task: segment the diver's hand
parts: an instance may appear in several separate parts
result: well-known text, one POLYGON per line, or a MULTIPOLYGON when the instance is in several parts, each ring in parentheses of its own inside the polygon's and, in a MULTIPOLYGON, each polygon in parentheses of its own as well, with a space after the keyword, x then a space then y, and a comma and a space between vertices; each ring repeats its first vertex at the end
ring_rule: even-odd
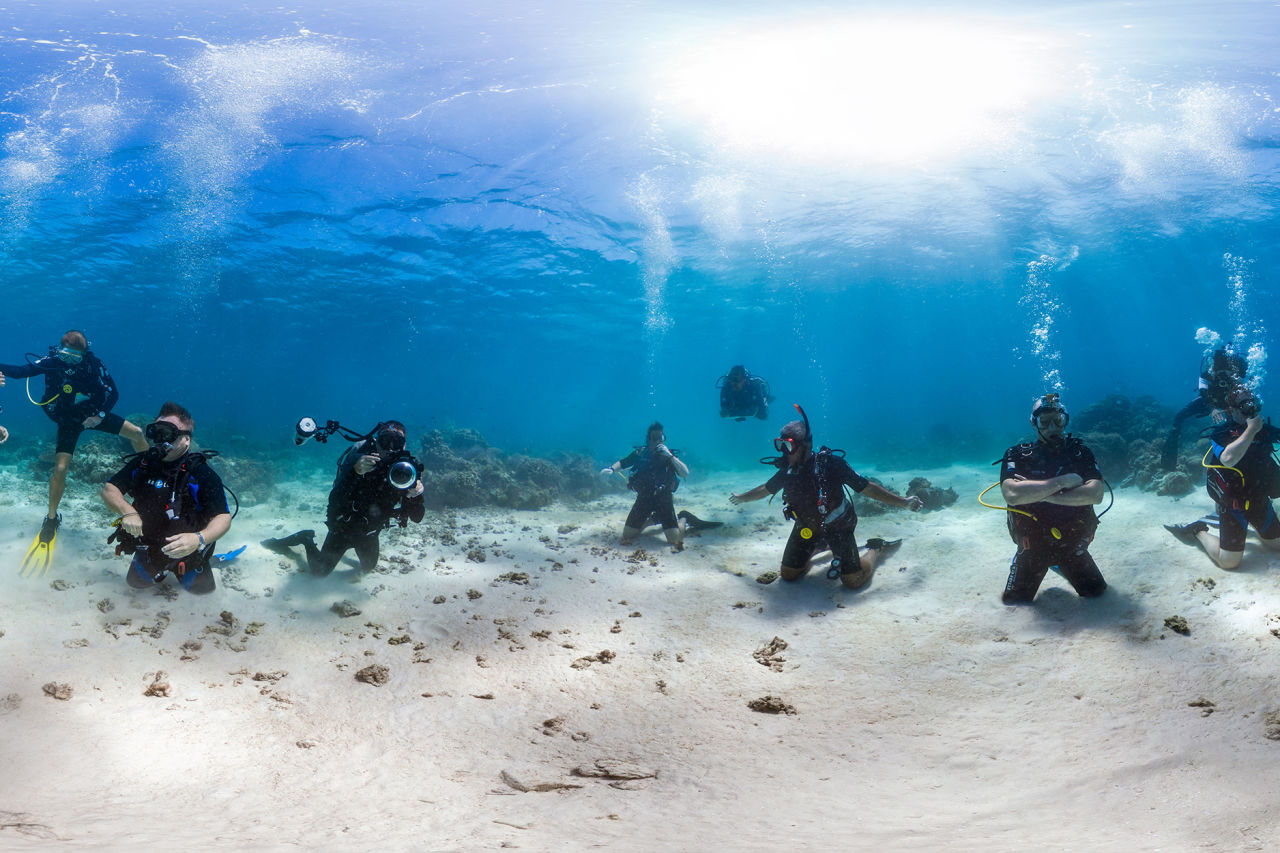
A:
POLYGON ((179 559, 195 552, 199 549, 199 537, 197 533, 189 532, 176 534, 167 538, 165 545, 161 549, 162 553, 172 559, 179 559))
POLYGON ((1083 485, 1084 481, 1080 475, 1075 473, 1060 475, 1057 479, 1060 485, 1060 491, 1067 491, 1083 485))
POLYGON ((673 456, 672 455, 671 451, 667 448, 665 444, 658 444, 655 449, 658 453, 665 456, 669 457, 673 456))
POLYGON ((120 525, 128 533, 136 538, 141 537, 143 528, 141 517, 138 512, 132 511, 124 515, 121 520, 120 525))
POLYGON ((5 384, 5 379, 4 375, 1 371, 0 374, 0 387, 3 387, 5 384))
POLYGON ((362 476, 368 473, 374 469, 380 461, 380 457, 376 454, 360 456, 353 467, 356 474, 362 476))
POLYGON ((917 496, 908 496, 906 500, 905 508, 912 512, 919 512, 923 507, 923 502, 921 498, 917 496))
POLYGON ((611 466, 602 468, 599 472, 601 476, 608 477, 615 473, 616 469, 611 466))
POLYGON ((738 505, 744 502, 743 498, 740 494, 732 493, 729 497, 729 502, 734 505, 738 505))
POLYGON ((103 418, 96 415, 92 416, 88 417, 82 422, 85 429, 92 429, 102 422, 103 418))
POLYGON ((415 482, 414 486, 409 489, 408 494, 408 498, 415 498, 423 494, 424 490, 424 487, 420 478, 415 482))

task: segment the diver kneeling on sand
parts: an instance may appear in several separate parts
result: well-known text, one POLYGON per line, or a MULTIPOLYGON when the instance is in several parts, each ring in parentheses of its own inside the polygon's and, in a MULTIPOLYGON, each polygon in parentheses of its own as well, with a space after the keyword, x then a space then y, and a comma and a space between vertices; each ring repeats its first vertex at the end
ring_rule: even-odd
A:
POLYGON ((1091 451, 1078 437, 1064 433, 1070 417, 1054 392, 1035 399, 1030 420, 1038 435, 1038 440, 1009 447, 1001 461, 1000 487, 1008 507, 993 507, 1008 510, 1008 529, 1017 547, 1001 600, 1006 604, 1030 603, 1050 568, 1069 582, 1080 597, 1100 597, 1108 586, 1088 550, 1100 520, 1093 507, 1102 501, 1104 481, 1091 451))
POLYGON ((1240 385, 1229 394, 1226 406, 1231 420, 1212 429, 1210 447, 1203 462, 1207 472, 1206 486, 1217 507, 1217 518, 1211 516, 1183 525, 1166 525, 1166 529, 1185 544, 1201 547, 1220 568, 1233 569, 1240 565, 1249 524, 1254 527, 1264 548, 1280 551, 1280 524, 1270 498, 1280 497, 1280 467, 1272 455, 1280 435, 1280 429, 1262 421, 1260 404, 1247 387, 1240 385))
POLYGON ((354 548, 363 573, 375 569, 380 550, 379 533, 396 521, 404 528, 409 521, 421 522, 425 514, 424 488, 420 476, 423 467, 406 448, 406 428, 400 421, 391 420, 380 422, 367 434, 356 433, 331 420, 320 428, 312 418, 303 418, 296 427, 295 444, 299 445, 313 437, 322 444, 336 432, 353 443, 338 460, 336 476, 329 496, 326 523, 329 531, 322 546, 317 549, 314 530, 302 530, 282 538, 263 540, 261 545, 277 553, 289 555, 293 546, 304 545, 310 573, 327 577, 346 552, 354 548))
POLYGON ((227 533, 232 521, 222 480, 207 462, 218 453, 211 450, 191 451, 193 420, 187 409, 173 402, 164 403, 156 420, 145 428, 145 436, 153 445, 148 451, 130 456, 126 465, 105 484, 100 494, 106 505, 120 516, 108 543, 116 542, 116 553, 134 555, 126 576, 130 587, 149 588, 171 573, 182 587, 195 594, 211 593, 216 587, 210 567, 215 541, 227 533))
POLYGON ((629 468, 628 487, 638 494, 625 522, 621 542, 624 546, 632 544, 645 528, 653 524, 661 524, 668 542, 676 553, 683 550, 685 530, 709 529, 721 526, 721 522, 703 521, 687 511, 675 512, 673 496, 679 485, 679 478, 687 478, 689 474, 688 466, 677 457, 677 452, 666 448, 664 427, 656 420, 647 428, 645 445, 634 449, 632 453, 601 470, 601 475, 608 476, 629 468))
POLYGON ((845 460, 843 451, 823 447, 814 453, 812 435, 807 417, 801 407, 796 405, 803 420, 787 423, 773 442, 781 457, 761 459, 763 463, 775 465, 778 470, 767 482, 741 494, 731 494, 729 500, 735 505, 783 492, 783 517, 795 522, 782 557, 780 575, 784 581, 797 581, 807 573, 811 559, 822 543, 831 549, 832 557, 828 578, 838 578, 845 587, 857 589, 868 584, 879 561, 898 547, 902 540, 869 539, 860 554, 854 535, 857 519, 851 499, 845 495, 845 486, 880 502, 917 512, 924 506, 919 497, 902 497, 859 475, 845 460))

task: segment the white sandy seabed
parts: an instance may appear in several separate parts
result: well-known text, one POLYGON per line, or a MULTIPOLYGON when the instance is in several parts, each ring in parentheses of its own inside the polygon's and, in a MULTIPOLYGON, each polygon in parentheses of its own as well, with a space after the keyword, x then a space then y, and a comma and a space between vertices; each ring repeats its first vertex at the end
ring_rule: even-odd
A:
POLYGON ((248 849, 397 850, 928 850, 1280 850, 1280 684, 1280 560, 1251 539, 1241 570, 1225 573, 1160 529, 1161 522, 1193 520, 1210 508, 1202 490, 1180 501, 1122 489, 1092 549, 1111 587, 1101 600, 1082 600, 1050 573, 1033 607, 1005 608, 999 600, 1012 550, 1002 515, 975 503, 990 471, 961 468, 879 475, 899 491, 915 472, 960 492, 961 502, 941 512, 863 517, 857 535, 905 538, 863 592, 844 591, 818 567, 801 583, 758 584, 757 576, 776 569, 787 532, 777 502, 731 507, 725 497, 756 484, 740 475, 696 477, 677 493, 677 506, 728 523, 672 555, 655 528, 639 543, 647 554, 616 544, 630 496, 617 493, 580 508, 453 513, 385 534, 379 572, 355 579, 351 561, 323 580, 256 544, 262 538, 322 524, 326 481, 282 485, 271 503, 244 509, 221 545, 250 547, 219 574, 219 591, 204 597, 131 591, 122 581, 126 562, 104 547, 108 518, 91 485, 72 483, 54 568, 45 578, 19 578, 18 566, 42 513, 45 486, 6 468, 0 476, 0 579, 5 605, 0 615, 0 850, 248 849), (766 696, 794 713, 763 713, 748 704, 766 696), (361 612, 344 618, 331 607, 345 600, 361 612), (1165 627, 1174 615, 1185 619, 1189 635, 1165 627))

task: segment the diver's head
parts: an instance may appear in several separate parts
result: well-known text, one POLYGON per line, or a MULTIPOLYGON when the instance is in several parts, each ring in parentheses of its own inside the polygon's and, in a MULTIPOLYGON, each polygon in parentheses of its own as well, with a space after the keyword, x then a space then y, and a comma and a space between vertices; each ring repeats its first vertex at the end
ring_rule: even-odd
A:
POLYGON ((170 401, 164 403, 155 421, 145 427, 144 434, 160 457, 165 461, 173 461, 178 459, 190 450, 192 433, 194 424, 190 413, 185 407, 170 401))
POLYGON ((739 389, 744 385, 748 377, 747 372, 744 365, 736 365, 732 367, 727 376, 727 380, 734 388, 739 389))
POLYGON ((76 330, 69 330, 62 336, 59 346, 56 350, 57 357, 65 363, 72 365, 80 363, 88 349, 88 342, 83 332, 76 330))
POLYGON ((1069 421, 1069 415, 1060 402, 1058 393, 1049 393, 1036 398, 1033 403, 1030 421, 1037 431, 1041 439, 1047 442, 1056 442, 1062 439, 1069 421))
POLYGON ((806 424, 802 421, 792 421, 785 425, 780 431, 779 437, 774 439, 774 448, 784 455, 789 465, 794 465, 804 460, 812 446, 812 440, 806 424))
POLYGON ((1227 406, 1233 418, 1240 423, 1244 423, 1248 420, 1255 417, 1260 413, 1261 405, 1258 399, 1247 386, 1237 385, 1227 394, 1227 406))
POLYGON ((393 420, 382 421, 375 429, 374 436, 374 442, 380 454, 389 455, 399 453, 405 449, 407 442, 407 430, 401 422, 393 420))
POLYGON ((654 421, 649 426, 646 432, 646 447, 652 449, 665 442, 664 426, 659 421, 654 421))
POLYGON ((1247 363, 1242 357, 1229 348, 1218 348, 1209 359, 1209 370, 1203 371, 1205 380, 1208 384, 1210 394, 1216 405, 1221 406, 1228 401, 1237 386, 1241 385, 1247 372, 1247 363))

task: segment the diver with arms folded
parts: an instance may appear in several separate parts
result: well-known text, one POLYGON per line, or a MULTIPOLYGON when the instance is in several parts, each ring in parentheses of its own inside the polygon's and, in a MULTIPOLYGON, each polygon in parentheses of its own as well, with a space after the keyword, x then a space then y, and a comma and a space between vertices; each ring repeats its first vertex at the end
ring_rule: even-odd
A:
POLYGON ((1000 488, 1008 507, 995 507, 1008 510, 1008 530, 1017 547, 1001 599, 1007 606, 1032 602, 1047 572, 1052 569, 1068 581, 1079 596, 1090 598, 1102 595, 1108 586, 1089 551, 1100 517, 1093 508, 1102 501, 1104 481, 1091 451, 1080 439, 1065 432, 1069 417, 1057 393, 1046 394, 1034 400, 1030 420, 1037 433, 1038 440, 1009 447, 1001 461, 1000 488))

